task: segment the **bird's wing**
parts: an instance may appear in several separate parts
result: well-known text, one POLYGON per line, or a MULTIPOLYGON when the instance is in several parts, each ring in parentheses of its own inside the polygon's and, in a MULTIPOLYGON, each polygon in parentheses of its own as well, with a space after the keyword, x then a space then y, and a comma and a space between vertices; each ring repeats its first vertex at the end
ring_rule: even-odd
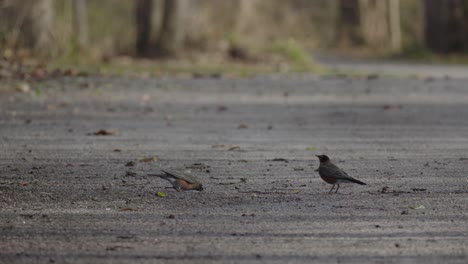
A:
POLYGON ((189 182, 190 183, 199 183, 199 181, 194 177, 190 174, 186 173, 182 173, 181 177, 182 176, 184 178, 181 178, 189 182))
POLYGON ((352 179, 352 177, 350 176, 344 171, 335 165, 333 164, 327 164, 319 167, 319 172, 324 175, 328 176, 332 176, 337 178, 340 179, 352 179))
POLYGON ((160 170, 165 173, 169 176, 171 176, 177 179, 181 179, 186 181, 190 183, 199 183, 193 176, 187 173, 174 173, 163 170, 160 170))
POLYGON ((175 180, 176 179, 178 178, 173 175, 161 170, 162 172, 163 173, 150 174, 146 174, 149 176, 153 176, 158 177, 171 181, 171 182, 175 180))
POLYGON ((342 180, 351 182, 363 185, 367 184, 363 182, 355 179, 350 176, 345 172, 341 169, 332 163, 327 163, 329 164, 321 164, 319 167, 319 174, 324 177, 334 177, 338 180, 342 180))

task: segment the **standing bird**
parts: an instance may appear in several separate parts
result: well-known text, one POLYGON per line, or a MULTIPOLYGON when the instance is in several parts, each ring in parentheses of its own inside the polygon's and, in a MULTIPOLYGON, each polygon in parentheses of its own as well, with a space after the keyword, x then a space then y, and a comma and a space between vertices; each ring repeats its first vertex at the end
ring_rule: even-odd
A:
POLYGON ((150 176, 156 176, 167 180, 171 183, 175 190, 179 191, 184 190, 193 190, 202 191, 204 190, 202 184, 196 179, 191 175, 187 173, 183 173, 177 174, 174 173, 161 170, 164 174, 147 174, 150 176))
POLYGON ((355 179, 349 176, 348 174, 332 163, 328 156, 324 155, 315 155, 319 158, 320 164, 318 170, 320 176, 322 180, 329 184, 333 185, 328 193, 330 194, 337 184, 335 192, 336 194, 340 186, 340 183, 356 183, 362 185, 368 185, 361 181, 355 179))

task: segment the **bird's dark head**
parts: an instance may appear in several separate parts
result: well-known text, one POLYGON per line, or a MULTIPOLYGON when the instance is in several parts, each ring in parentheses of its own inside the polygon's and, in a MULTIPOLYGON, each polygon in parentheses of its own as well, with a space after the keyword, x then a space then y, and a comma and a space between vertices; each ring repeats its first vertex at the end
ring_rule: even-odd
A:
POLYGON ((204 189, 202 185, 203 184, 199 184, 195 189, 195 190, 200 191, 204 191, 204 189))
POLYGON ((324 155, 316 155, 320 161, 321 162, 326 162, 330 160, 328 156, 324 155))

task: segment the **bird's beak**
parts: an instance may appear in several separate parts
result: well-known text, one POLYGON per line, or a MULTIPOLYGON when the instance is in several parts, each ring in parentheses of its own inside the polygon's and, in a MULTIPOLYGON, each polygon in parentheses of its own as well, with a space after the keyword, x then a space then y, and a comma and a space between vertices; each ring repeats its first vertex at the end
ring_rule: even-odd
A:
POLYGON ((314 155, 318 158, 320 158, 320 155, 314 155))

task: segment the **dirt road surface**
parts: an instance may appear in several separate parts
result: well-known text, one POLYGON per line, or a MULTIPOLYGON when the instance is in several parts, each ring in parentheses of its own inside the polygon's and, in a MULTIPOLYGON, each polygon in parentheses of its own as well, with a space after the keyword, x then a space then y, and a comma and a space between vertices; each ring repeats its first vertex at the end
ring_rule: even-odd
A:
POLYGON ((30 93, 3 93, 0 100, 0 263, 344 263, 468 263, 468 79, 445 78, 341 77, 303 76, 266 76, 243 79, 221 78, 156 78, 152 79, 96 77, 51 80, 32 85, 30 93), (367 186, 343 185, 337 195, 327 195, 330 186, 319 179, 315 154, 326 154, 352 176, 365 182, 367 186), (158 172, 160 167, 171 170, 189 170, 204 183, 205 192, 175 192, 167 181, 146 175, 158 172), (164 192, 168 197, 157 197, 156 192, 164 192))

